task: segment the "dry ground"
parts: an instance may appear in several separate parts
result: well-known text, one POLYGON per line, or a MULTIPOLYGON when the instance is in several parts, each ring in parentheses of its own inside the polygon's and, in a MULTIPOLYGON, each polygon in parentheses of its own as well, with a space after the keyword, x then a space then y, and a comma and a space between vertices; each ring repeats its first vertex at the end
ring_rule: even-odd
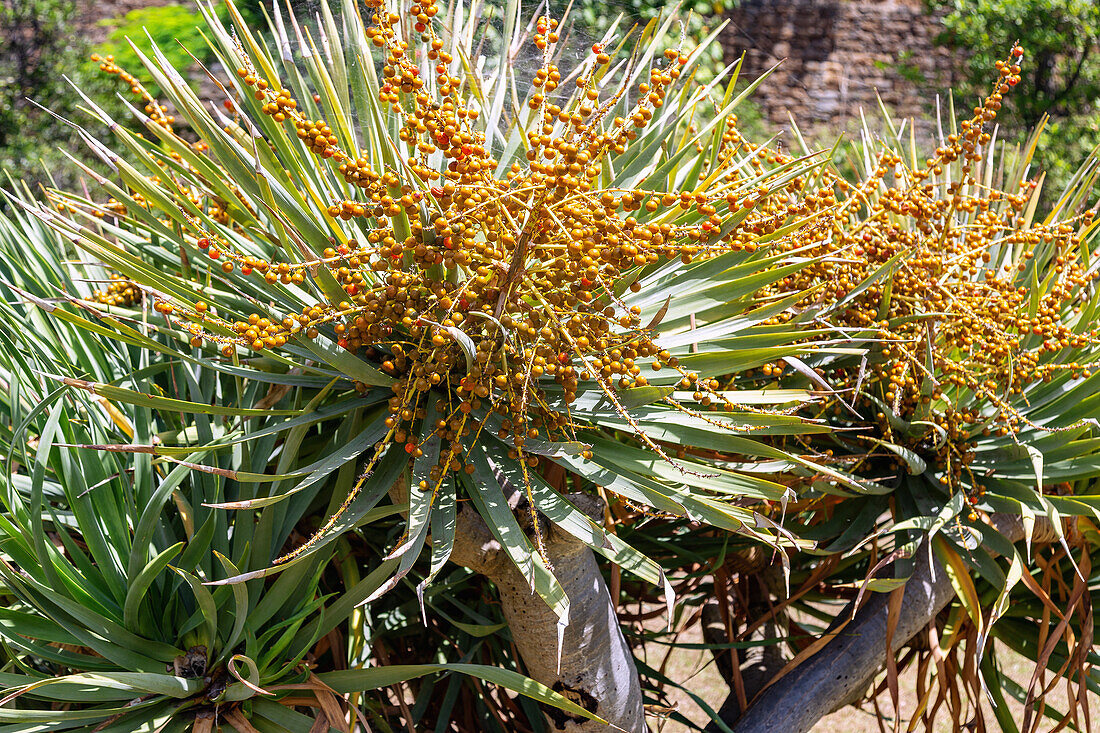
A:
MULTIPOLYGON (((717 708, 726 697, 729 689, 716 670, 709 650, 677 650, 669 661, 665 671, 669 678, 681 681, 696 694, 717 708)), ((822 719, 813 729, 813 733, 878 733, 880 728, 873 710, 869 704, 865 710, 848 707, 822 719)), ((910 717, 916 705, 915 672, 909 671, 899 679, 902 725, 901 730, 907 730, 910 717)), ((1023 657, 1002 655, 1008 675, 1018 682, 1026 686, 1034 667, 1023 657)), ((701 709, 685 694, 674 690, 671 696, 679 711, 694 722, 702 724, 708 719, 701 709)), ((650 718, 650 727, 656 733, 680 733, 688 728, 682 724, 650 718)), ((949 721, 940 721, 931 729, 932 733, 951 732, 949 721)), ((701 642, 696 628, 680 637, 685 642, 701 642)), ((1093 696, 1090 707, 1094 721, 1100 712, 1100 699, 1093 696)), ((1014 718, 1018 723, 1022 718, 1022 706, 1010 700, 1014 718)), ((1064 697, 1053 697, 1048 702, 1065 710, 1064 697)), ((891 713, 888 697, 882 705, 884 713, 891 713)), ((1039 730, 1048 731, 1053 725, 1043 725, 1039 730)), ((648 662, 659 664, 661 659, 652 659, 648 662)), ((888 721, 887 730, 893 728, 888 721)), ((921 725, 914 730, 924 730, 921 725)))

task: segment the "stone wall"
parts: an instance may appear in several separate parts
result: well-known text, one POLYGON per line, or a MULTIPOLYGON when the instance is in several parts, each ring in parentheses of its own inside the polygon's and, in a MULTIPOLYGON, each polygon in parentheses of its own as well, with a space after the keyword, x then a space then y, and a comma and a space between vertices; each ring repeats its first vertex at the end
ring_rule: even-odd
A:
MULTIPOLYGON (((932 42, 941 29, 938 19, 926 12, 924 0, 740 0, 739 6, 728 13, 729 22, 720 39, 728 62, 745 54, 742 79, 753 79, 781 60, 782 64, 752 97, 770 123, 786 126, 789 113, 805 131, 813 132, 849 128, 858 120, 860 108, 877 115, 876 91, 891 111, 903 117, 923 118, 917 125, 927 128, 937 91, 945 91, 952 85, 956 56, 932 42)), ((103 42, 109 30, 101 21, 123 16, 133 9, 176 2, 190 4, 189 0, 78 0, 80 11, 76 31, 94 43, 103 42)))
POLYGON ((927 14, 923 0, 741 0, 740 6, 729 13, 730 22, 721 39, 728 62, 746 54, 741 78, 753 79, 781 60, 779 68, 755 91, 753 99, 769 122, 786 126, 789 112, 801 128, 813 131, 851 127, 862 107, 870 116, 878 114, 876 91, 891 112, 899 116, 923 118, 917 125, 925 128, 934 110, 936 92, 944 92, 952 85, 955 63, 952 53, 933 44, 941 28, 937 18, 927 14))

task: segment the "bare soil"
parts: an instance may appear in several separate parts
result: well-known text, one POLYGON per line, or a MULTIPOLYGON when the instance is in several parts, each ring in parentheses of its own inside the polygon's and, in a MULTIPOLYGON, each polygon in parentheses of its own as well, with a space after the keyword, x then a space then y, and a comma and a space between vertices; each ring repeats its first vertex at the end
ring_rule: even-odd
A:
MULTIPOLYGON (((667 677, 679 681, 717 710, 728 693, 728 687, 719 674, 709 650, 680 650, 672 651, 665 669, 667 677)), ((894 730, 894 715, 888 695, 878 703, 883 713, 882 727, 873 706, 867 702, 862 708, 847 707, 822 719, 813 729, 813 733, 877 733, 881 730, 894 730)), ((919 721, 910 729, 911 718, 917 703, 915 670, 907 670, 899 680, 901 720, 898 730, 929 731, 933 733, 948 733, 954 729, 943 714, 928 729, 919 721)), ((1009 652, 997 651, 1007 675, 1026 688, 1035 667, 1024 658, 1009 652)), ((677 711, 696 724, 703 725, 708 721, 707 715, 683 691, 673 690, 670 695, 677 711)), ((673 720, 651 716, 648 720, 651 730, 657 733, 680 733, 691 729, 673 720)), ((1057 690, 1047 700, 1048 704, 1063 710, 1067 708, 1065 693, 1057 690)), ((697 643, 702 641, 697 627, 681 635, 682 642, 697 643)), ((1014 720, 1019 724, 1023 717, 1023 706, 1009 697, 1014 720)), ((1090 711, 1094 721, 1100 712, 1100 696, 1091 696, 1090 711)), ((647 659, 652 666, 660 666, 666 652, 662 647, 659 656, 647 659)), ((1049 731, 1057 725, 1048 719, 1040 726, 1039 731, 1049 731)))

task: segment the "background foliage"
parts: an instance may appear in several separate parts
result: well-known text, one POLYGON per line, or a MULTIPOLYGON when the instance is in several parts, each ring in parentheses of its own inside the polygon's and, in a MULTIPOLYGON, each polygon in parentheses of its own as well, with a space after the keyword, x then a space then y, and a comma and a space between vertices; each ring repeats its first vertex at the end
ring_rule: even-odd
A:
MULTIPOLYGON (((202 17, 196 10, 180 4, 168 4, 134 9, 119 19, 105 19, 99 23, 110 28, 107 41, 96 47, 95 52, 104 56, 111 55, 122 68, 140 69, 140 59, 131 47, 127 39, 131 39, 142 45, 149 39, 162 49, 175 68, 187 70, 194 66, 196 57, 199 61, 209 60, 209 52, 204 50, 201 29, 202 17)), ((157 93, 155 86, 151 91, 157 93)))
POLYGON ((1100 44, 1100 7, 1089 0, 930 0, 930 7, 945 12, 941 41, 960 52, 964 71, 956 89, 957 100, 969 104, 982 93, 983 72, 994 62, 996 50, 1018 40, 1035 58, 1024 74, 1025 94, 1010 95, 1001 118, 1002 124, 1015 135, 1034 129, 1046 117, 1050 117, 1046 132, 1035 157, 1057 187, 1064 186, 1081 161, 1100 141, 1100 44))
POLYGON ((0 4, 0 150, 0 166, 31 182, 47 181, 51 172, 62 185, 74 182, 73 170, 64 163, 58 148, 73 149, 79 147, 79 138, 74 130, 38 107, 37 103, 64 117, 74 117, 78 103, 65 79, 66 75, 85 88, 92 90, 106 88, 86 59, 90 46, 72 31, 77 5, 71 0, 3 0, 0 4))

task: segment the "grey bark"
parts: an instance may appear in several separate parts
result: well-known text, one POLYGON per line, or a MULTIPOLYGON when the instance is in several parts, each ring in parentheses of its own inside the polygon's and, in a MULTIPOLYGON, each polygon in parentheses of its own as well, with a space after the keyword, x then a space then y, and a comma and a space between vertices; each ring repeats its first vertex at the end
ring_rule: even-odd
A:
MULTIPOLYGON (((856 614, 854 619, 816 654, 762 692, 750 705, 744 716, 736 720, 736 714, 723 720, 737 733, 804 733, 826 715, 861 698, 887 660, 886 637, 889 595, 876 593, 856 614)), ((927 543, 923 543, 918 551, 913 573, 905 585, 902 603, 889 654, 896 654, 952 600, 954 592, 945 570, 931 552, 927 543)), ((1018 516, 992 515, 993 526, 1013 543, 1024 538, 1024 529, 1018 516)), ((1053 535, 1053 527, 1036 525, 1035 542, 1049 541, 1053 535)), ((842 620, 852 614, 850 605, 838 618, 842 620)))
MULTIPOLYGON (((622 634, 615 608, 592 551, 583 543, 547 522, 543 532, 547 556, 570 601, 570 624, 564 628, 559 661, 559 632, 557 616, 538 595, 490 533, 478 513, 465 505, 459 512, 452 561, 484 575, 496 584, 506 620, 529 676, 611 723, 610 727, 556 710, 545 712, 553 730, 581 733, 616 730, 638 733, 646 731, 640 683, 631 652, 622 634)), ((579 508, 599 517, 598 499, 584 495, 573 495, 569 497, 579 508)))

